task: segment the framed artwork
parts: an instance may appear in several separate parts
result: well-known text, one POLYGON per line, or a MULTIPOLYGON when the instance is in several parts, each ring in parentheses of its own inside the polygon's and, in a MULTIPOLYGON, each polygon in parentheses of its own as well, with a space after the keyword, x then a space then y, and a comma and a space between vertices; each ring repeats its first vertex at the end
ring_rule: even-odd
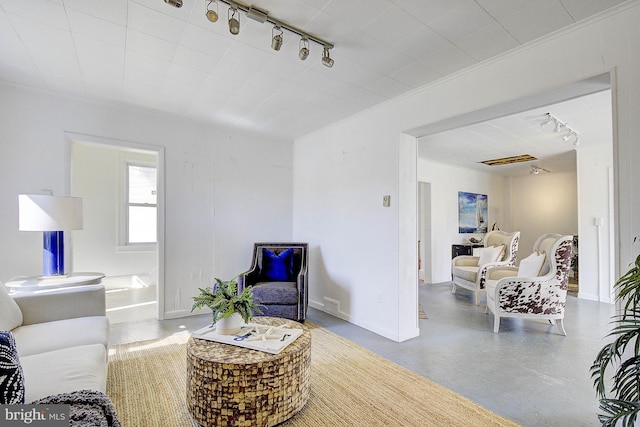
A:
POLYGON ((459 221, 459 233, 486 233, 488 230, 488 196, 484 194, 471 193, 459 191, 458 195, 459 221))

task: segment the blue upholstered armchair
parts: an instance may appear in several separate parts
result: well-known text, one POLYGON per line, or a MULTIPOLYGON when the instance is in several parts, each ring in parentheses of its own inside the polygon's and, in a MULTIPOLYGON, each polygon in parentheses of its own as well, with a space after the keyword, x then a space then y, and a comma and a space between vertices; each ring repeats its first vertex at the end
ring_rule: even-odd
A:
POLYGON ((308 278, 308 243, 254 243, 251 268, 238 276, 238 292, 242 292, 245 287, 252 287, 255 300, 264 306, 261 315, 286 318, 303 322, 306 318, 308 302, 307 282, 308 278))

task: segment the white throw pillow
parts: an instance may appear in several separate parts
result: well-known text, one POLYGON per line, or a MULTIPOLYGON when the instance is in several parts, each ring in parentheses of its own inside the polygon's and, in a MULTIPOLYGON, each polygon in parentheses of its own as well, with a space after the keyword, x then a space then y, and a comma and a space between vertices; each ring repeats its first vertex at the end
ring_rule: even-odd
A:
POLYGON ((22 325, 23 319, 22 313, 18 305, 8 293, 6 287, 0 282, 0 313, 2 313, 0 317, 0 330, 4 330, 9 331, 21 325, 22 325))
POLYGON ((520 261, 518 272, 518 277, 537 277, 544 263, 546 255, 545 253, 538 254, 536 251, 524 259, 520 261))
POLYGON ((478 266, 480 266, 488 263, 497 261, 501 259, 504 248, 504 244, 499 246, 495 246, 485 247, 482 251, 479 258, 478 262, 478 266))

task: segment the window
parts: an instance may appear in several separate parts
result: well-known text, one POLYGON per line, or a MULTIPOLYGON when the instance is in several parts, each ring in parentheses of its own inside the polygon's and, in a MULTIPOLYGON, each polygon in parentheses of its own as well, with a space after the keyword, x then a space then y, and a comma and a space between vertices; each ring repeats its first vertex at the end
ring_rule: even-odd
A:
POLYGON ((157 168, 153 167, 127 164, 127 189, 126 212, 126 245, 147 244, 155 244, 157 241, 157 168))

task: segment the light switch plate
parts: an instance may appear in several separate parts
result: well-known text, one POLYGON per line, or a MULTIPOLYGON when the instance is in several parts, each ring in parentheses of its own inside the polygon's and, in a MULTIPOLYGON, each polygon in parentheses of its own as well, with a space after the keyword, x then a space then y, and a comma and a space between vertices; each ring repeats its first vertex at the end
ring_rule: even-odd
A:
POLYGON ((390 207, 390 195, 384 195, 383 198, 383 207, 390 207))

